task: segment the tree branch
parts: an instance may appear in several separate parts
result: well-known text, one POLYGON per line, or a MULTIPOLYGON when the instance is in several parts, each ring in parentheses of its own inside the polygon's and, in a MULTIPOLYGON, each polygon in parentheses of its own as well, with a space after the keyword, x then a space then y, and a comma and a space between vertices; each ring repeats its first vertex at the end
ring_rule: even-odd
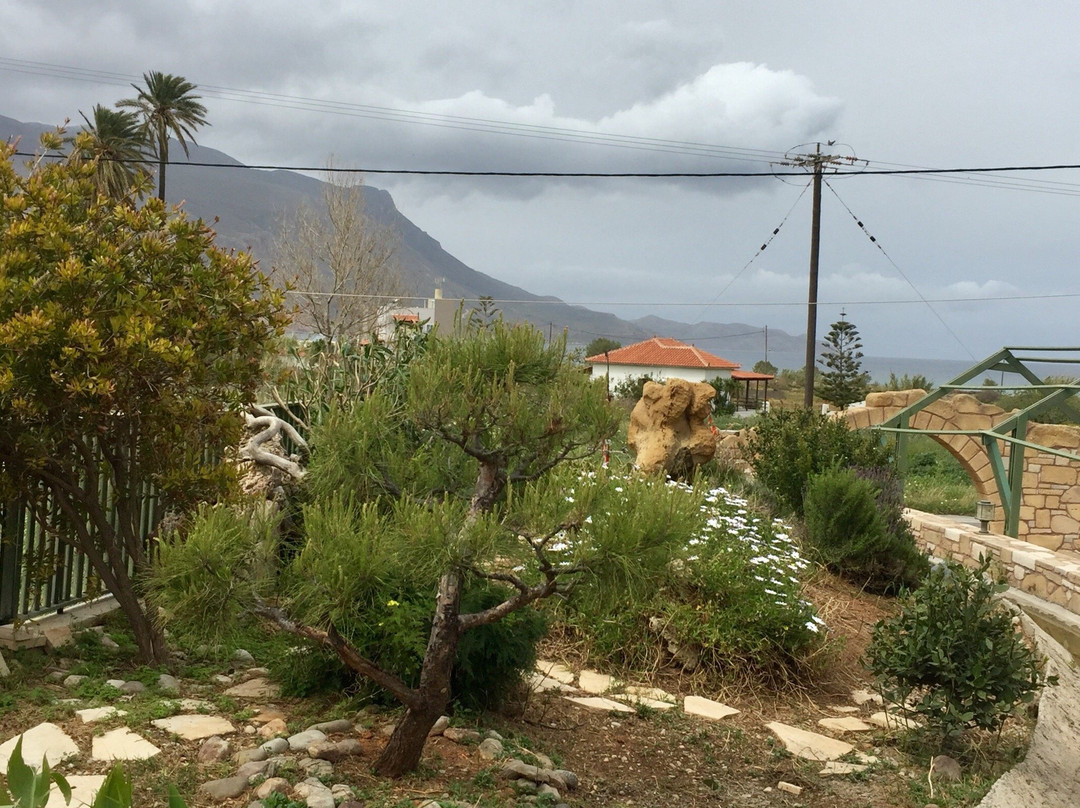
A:
POLYGON ((310 639, 333 650, 348 667, 391 693, 407 708, 418 711, 422 706, 421 699, 417 691, 407 686, 401 679, 381 669, 373 662, 362 656, 336 629, 332 623, 326 631, 306 625, 289 617, 284 610, 279 607, 271 605, 257 597, 252 612, 287 632, 310 639))
POLYGON ((282 419, 271 414, 255 416, 248 411, 245 415, 246 426, 250 429, 258 429, 262 430, 251 437, 238 453, 240 458, 277 469, 286 473, 296 480, 302 479, 306 472, 300 465, 293 461, 264 449, 262 445, 283 431, 307 452, 308 447, 306 442, 292 426, 282 419))

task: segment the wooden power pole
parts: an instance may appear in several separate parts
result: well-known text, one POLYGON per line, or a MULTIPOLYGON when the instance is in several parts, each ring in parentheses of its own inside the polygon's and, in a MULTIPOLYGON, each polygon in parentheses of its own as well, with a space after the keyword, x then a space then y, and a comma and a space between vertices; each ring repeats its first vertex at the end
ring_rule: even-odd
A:
MULTIPOLYGON (((855 157, 827 154, 822 154, 820 142, 815 145, 815 151, 811 154, 788 155, 781 164, 809 168, 813 175, 812 214, 806 337, 804 373, 805 377, 804 394, 804 407, 810 409, 813 405, 816 351, 816 332, 821 203, 821 186, 824 169, 829 166, 855 162, 855 157)), ((828 146, 834 145, 834 141, 829 141, 828 146)))

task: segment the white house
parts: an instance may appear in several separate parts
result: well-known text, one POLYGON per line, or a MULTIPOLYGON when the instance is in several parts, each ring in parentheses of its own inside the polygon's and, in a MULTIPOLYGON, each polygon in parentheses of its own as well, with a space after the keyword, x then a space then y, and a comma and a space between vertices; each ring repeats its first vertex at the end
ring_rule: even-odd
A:
POLYGON ((592 367, 594 375, 607 374, 612 387, 627 379, 648 375, 655 381, 662 381, 667 378, 680 378, 695 382, 707 381, 719 377, 723 379, 731 378, 732 372, 739 369, 740 365, 675 339, 654 336, 650 339, 586 358, 585 362, 592 367))

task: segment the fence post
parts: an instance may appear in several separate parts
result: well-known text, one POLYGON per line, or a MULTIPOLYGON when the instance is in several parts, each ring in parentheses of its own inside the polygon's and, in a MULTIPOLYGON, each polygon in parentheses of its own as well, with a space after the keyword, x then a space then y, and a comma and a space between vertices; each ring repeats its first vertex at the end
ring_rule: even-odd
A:
POLYGON ((17 528, 18 506, 9 502, 0 504, 0 624, 11 622, 17 614, 21 579, 19 567, 22 538, 17 528))

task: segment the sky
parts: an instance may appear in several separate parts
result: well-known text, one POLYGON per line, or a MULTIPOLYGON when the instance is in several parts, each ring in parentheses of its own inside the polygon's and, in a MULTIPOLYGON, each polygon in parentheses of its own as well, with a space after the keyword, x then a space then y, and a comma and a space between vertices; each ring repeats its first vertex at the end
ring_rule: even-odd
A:
MULTIPOLYGON (((1080 5, 1067 2, 784 2, 598 0, 546 2, 378 0, 101 2, 0 0, 0 115, 51 125, 133 94, 130 84, 150 69, 182 75, 199 86, 211 123, 196 139, 249 164, 397 169, 619 173, 750 172, 765 176, 713 178, 535 178, 368 175, 368 184, 390 190, 400 210, 467 265, 522 288, 632 319, 652 314, 682 321, 736 322, 805 334, 811 219, 809 176, 780 162, 822 144, 825 152, 855 158, 856 174, 824 176, 817 336, 843 314, 859 328, 866 355, 973 360, 1010 346, 1078 345, 1080 170, 889 177, 862 172, 910 167, 961 168, 1080 164, 1080 47, 1080 5)), ((722 340, 700 345, 723 356, 722 340)))

